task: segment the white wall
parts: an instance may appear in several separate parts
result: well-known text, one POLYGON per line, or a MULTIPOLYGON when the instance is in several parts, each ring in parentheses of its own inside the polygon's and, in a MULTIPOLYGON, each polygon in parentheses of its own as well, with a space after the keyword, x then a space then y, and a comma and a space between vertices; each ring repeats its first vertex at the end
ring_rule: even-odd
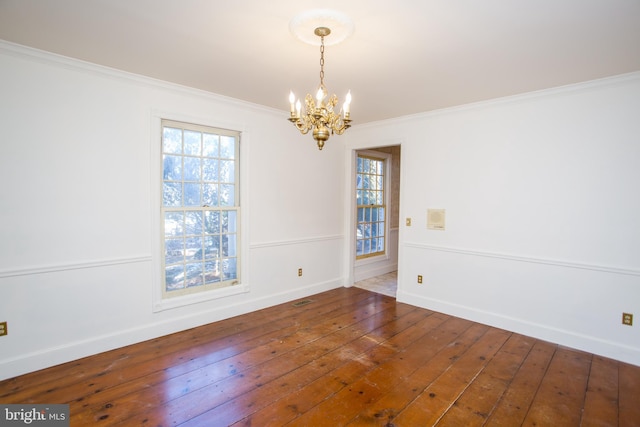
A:
POLYGON ((0 321, 8 321, 8 335, 0 338, 0 379, 283 302, 342 285, 343 221, 343 175, 334 166, 342 163, 343 149, 330 140, 321 153, 310 135, 303 136, 286 121, 287 111, 277 111, 0 42, 0 125, 2 152, 0 163, 0 321), (168 310, 153 312, 152 295, 157 284, 157 233, 158 195, 153 192, 159 160, 152 156, 157 139, 159 118, 165 116, 242 131, 242 285, 247 292, 168 310), (297 268, 302 267, 305 275, 297 277, 297 268))
POLYGON ((621 324, 622 312, 640 314, 640 73, 362 126, 350 130, 348 150, 386 144, 393 139, 402 141, 401 209, 399 247, 399 300, 640 365, 640 323, 630 327, 621 324), (446 231, 432 231, 425 228, 428 208, 446 209, 446 231), (411 227, 403 226, 406 216, 414 219, 411 227), (424 275, 424 284, 417 284, 417 275, 424 275))

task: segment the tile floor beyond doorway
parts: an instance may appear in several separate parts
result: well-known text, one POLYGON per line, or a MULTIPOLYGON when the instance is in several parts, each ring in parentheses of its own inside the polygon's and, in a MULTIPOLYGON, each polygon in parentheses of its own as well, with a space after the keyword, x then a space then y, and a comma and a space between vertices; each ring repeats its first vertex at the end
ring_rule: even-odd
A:
POLYGON ((386 295, 395 298, 397 289, 397 271, 384 274, 360 281, 355 283, 354 286, 359 288, 386 295))

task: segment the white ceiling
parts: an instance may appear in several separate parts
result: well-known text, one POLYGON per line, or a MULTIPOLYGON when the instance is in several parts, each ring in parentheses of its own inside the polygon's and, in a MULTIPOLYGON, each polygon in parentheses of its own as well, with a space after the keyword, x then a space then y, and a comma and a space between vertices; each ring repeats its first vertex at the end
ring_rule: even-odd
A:
POLYGON ((321 8, 335 9, 349 15, 356 26, 352 36, 338 45, 325 47, 325 82, 330 92, 335 92, 342 101, 348 89, 353 93, 352 116, 355 124, 395 117, 640 70, 640 0, 328 0, 324 2, 299 0, 0 0, 0 39, 272 107, 287 111, 290 88, 299 95, 315 93, 319 80, 319 48, 301 42, 289 32, 289 20, 305 10, 321 8))

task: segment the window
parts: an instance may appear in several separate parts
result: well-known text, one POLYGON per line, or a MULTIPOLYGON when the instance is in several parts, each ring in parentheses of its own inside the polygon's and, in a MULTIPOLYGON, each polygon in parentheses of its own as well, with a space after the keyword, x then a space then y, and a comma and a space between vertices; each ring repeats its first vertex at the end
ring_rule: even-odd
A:
POLYGON ((356 226, 356 258, 360 259, 385 254, 386 206, 385 189, 386 159, 359 153, 357 157, 356 174, 357 221, 356 226))
POLYGON ((162 266, 163 286, 163 298, 182 295, 234 285, 239 282, 239 217, 240 213, 239 196, 239 132, 163 120, 162 125, 162 196, 161 219, 163 258, 162 266))

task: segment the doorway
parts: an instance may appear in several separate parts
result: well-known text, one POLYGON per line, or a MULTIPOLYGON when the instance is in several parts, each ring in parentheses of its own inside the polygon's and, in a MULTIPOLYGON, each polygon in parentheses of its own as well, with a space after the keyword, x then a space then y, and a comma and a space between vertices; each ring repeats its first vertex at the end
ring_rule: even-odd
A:
POLYGON ((349 226, 353 235, 350 265, 354 285, 360 287, 395 297, 397 286, 398 252, 400 199, 401 155, 401 145, 388 146, 354 150, 352 173, 351 203, 353 212, 349 226), (357 161, 359 156, 366 158, 385 159, 384 176, 375 178, 384 180, 384 206, 379 205, 380 201, 374 199, 376 191, 368 191, 362 179, 358 179, 359 169, 370 164, 357 161), (368 249, 375 244, 384 244, 383 250, 374 253, 368 249), (384 230, 382 234, 377 227, 382 227, 380 219, 384 217, 384 230), (374 210, 368 207, 375 204, 378 209, 374 210), (373 194, 372 196, 363 196, 363 192, 373 194), (379 207, 385 208, 380 211, 379 207))

